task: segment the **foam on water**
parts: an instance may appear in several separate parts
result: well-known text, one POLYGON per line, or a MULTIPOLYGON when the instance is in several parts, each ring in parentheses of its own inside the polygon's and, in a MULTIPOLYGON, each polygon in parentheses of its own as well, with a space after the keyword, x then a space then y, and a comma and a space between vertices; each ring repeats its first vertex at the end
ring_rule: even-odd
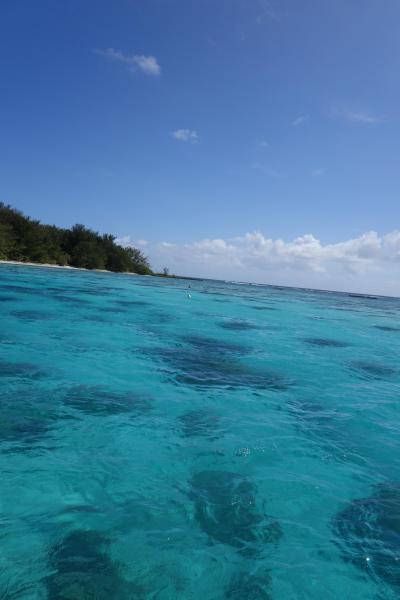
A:
POLYGON ((188 299, 186 281, 11 266, 0 266, 0 471, 0 598, 28 600, 150 599, 169 600, 377 599, 396 598, 400 595, 400 471, 398 398, 400 390, 400 300, 214 281, 192 281, 188 299))

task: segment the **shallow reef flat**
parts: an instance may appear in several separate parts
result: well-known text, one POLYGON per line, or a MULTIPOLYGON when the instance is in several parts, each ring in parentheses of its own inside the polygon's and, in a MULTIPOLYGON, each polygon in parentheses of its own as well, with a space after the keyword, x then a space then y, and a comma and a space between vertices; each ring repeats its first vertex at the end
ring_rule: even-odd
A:
POLYGON ((400 595, 400 471, 398 398, 400 389, 400 300, 384 298, 209 281, 190 281, 183 280, 4 265, 0 265, 0 469, 0 522, 1 544, 0 598, 17 600, 203 600, 394 599, 400 595))

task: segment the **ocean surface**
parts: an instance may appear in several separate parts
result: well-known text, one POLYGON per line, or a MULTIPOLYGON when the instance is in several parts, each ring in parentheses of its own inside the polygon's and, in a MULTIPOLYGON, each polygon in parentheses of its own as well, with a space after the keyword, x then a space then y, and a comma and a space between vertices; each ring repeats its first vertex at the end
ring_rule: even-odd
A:
POLYGON ((400 302, 395 299, 210 281, 189 281, 2 265, 0 269, 0 600, 249 600, 394 599, 400 597, 400 302))

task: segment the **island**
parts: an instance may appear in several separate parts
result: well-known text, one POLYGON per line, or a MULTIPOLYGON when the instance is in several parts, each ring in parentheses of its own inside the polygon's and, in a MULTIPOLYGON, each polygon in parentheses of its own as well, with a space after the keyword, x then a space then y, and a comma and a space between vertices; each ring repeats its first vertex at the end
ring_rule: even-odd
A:
POLYGON ((132 246, 123 247, 116 242, 116 236, 109 234, 100 234, 81 224, 76 224, 70 229, 44 224, 25 215, 20 211, 7 204, 0 202, 0 260, 25 263, 44 264, 51 266, 58 266, 149 275, 153 274, 148 258, 138 249, 132 246))

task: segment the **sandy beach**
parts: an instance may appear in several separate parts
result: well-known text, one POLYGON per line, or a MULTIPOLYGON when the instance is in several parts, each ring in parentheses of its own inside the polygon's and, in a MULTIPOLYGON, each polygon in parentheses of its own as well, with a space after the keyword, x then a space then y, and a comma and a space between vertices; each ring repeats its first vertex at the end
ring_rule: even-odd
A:
MULTIPOLYGON (((93 272, 97 272, 115 274, 116 272, 108 270, 102 269, 92 269, 80 268, 67 265, 59 265, 43 263, 24 262, 18 261, 0 260, 0 264, 12 265, 19 266, 27 266, 40 267, 60 269, 71 270, 76 271, 76 270, 93 272)), ((131 272, 117 272, 118 274, 131 275, 138 275, 137 273, 131 272)))

